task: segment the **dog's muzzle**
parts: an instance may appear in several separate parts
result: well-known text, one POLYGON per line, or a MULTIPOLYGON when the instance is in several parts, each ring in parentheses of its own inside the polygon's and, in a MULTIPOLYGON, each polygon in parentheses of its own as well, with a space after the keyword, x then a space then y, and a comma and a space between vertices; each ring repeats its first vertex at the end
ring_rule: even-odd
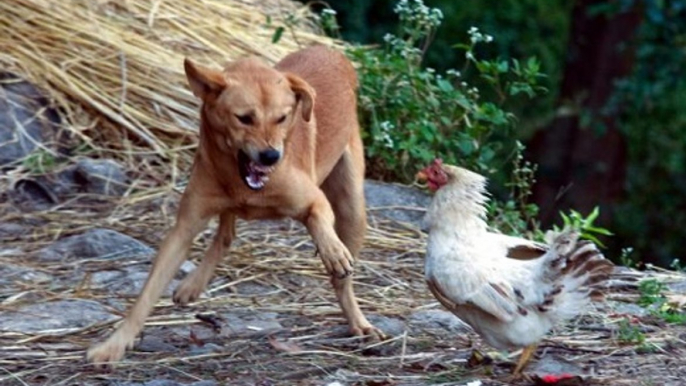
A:
POLYGON ((257 154, 257 160, 252 159, 246 152, 239 150, 238 157, 239 170, 241 177, 248 187, 253 190, 261 190, 269 179, 269 173, 271 173, 281 157, 281 152, 275 149, 271 148, 266 150, 262 151, 257 154))

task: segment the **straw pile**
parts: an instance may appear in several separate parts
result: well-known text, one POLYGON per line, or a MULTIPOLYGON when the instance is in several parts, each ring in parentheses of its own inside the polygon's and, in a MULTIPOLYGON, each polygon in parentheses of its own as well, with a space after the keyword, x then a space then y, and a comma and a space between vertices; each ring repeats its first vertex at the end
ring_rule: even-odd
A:
POLYGON ((336 43, 317 34, 315 24, 308 9, 286 0, 248 0, 236 1, 214 0, 128 0, 124 1, 92 0, 3 0, 0 4, 0 63, 4 70, 15 74, 43 88, 61 112, 73 133, 96 149, 153 151, 166 158, 171 148, 185 152, 193 145, 197 129, 197 102, 188 89, 183 71, 183 57, 187 56, 207 65, 218 66, 228 60, 246 55, 259 55, 272 63, 299 47, 317 42, 331 45, 336 43), (277 27, 293 26, 292 33, 287 32, 273 45, 272 39, 277 27))

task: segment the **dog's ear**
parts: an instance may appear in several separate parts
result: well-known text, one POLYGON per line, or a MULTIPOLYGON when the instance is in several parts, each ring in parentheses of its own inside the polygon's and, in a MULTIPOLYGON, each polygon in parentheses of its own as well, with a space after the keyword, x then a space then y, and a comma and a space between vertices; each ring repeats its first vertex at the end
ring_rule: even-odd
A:
POLYGON ((301 102, 301 109, 302 117, 306 122, 310 121, 312 117, 316 94, 315 91, 305 80, 298 76, 288 72, 286 75, 292 90, 296 96, 296 104, 301 102))
POLYGON ((194 95, 203 100, 210 94, 217 94, 227 85, 223 74, 219 71, 195 64, 187 58, 184 61, 184 67, 189 85, 194 95))

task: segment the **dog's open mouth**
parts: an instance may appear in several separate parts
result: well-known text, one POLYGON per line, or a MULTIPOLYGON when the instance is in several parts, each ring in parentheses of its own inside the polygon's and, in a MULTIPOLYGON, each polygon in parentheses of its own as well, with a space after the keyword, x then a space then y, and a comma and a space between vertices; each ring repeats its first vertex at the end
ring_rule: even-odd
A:
POLYGON ((265 166, 252 160, 247 154, 240 150, 238 154, 238 159, 239 169, 241 177, 248 187, 253 190, 261 190, 269 179, 268 174, 272 172, 275 166, 265 166))

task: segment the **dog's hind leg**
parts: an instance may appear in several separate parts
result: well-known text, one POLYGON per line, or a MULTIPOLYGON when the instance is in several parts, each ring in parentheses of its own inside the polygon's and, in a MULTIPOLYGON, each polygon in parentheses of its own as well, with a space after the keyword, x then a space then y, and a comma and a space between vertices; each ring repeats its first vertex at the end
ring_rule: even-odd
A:
MULTIPOLYGON (((348 148, 321 187, 332 206, 335 216, 335 230, 338 236, 355 259, 359 259, 359 253, 363 243, 367 224, 366 219, 363 187, 364 177, 364 161, 361 149, 361 142, 357 150, 348 148)), ((360 309, 354 294, 352 276, 341 278, 332 275, 331 281, 343 312, 349 324, 351 333, 355 335, 370 335, 379 339, 385 338, 383 332, 373 326, 366 318, 360 309)))
POLYGON ((199 266, 182 281, 175 291, 173 297, 173 301, 178 304, 184 305, 196 300, 203 291, 209 282, 217 266, 222 259, 226 250, 230 247, 231 243, 235 236, 235 223, 236 217, 232 212, 226 211, 220 216, 219 227, 212 244, 203 258, 199 266))

